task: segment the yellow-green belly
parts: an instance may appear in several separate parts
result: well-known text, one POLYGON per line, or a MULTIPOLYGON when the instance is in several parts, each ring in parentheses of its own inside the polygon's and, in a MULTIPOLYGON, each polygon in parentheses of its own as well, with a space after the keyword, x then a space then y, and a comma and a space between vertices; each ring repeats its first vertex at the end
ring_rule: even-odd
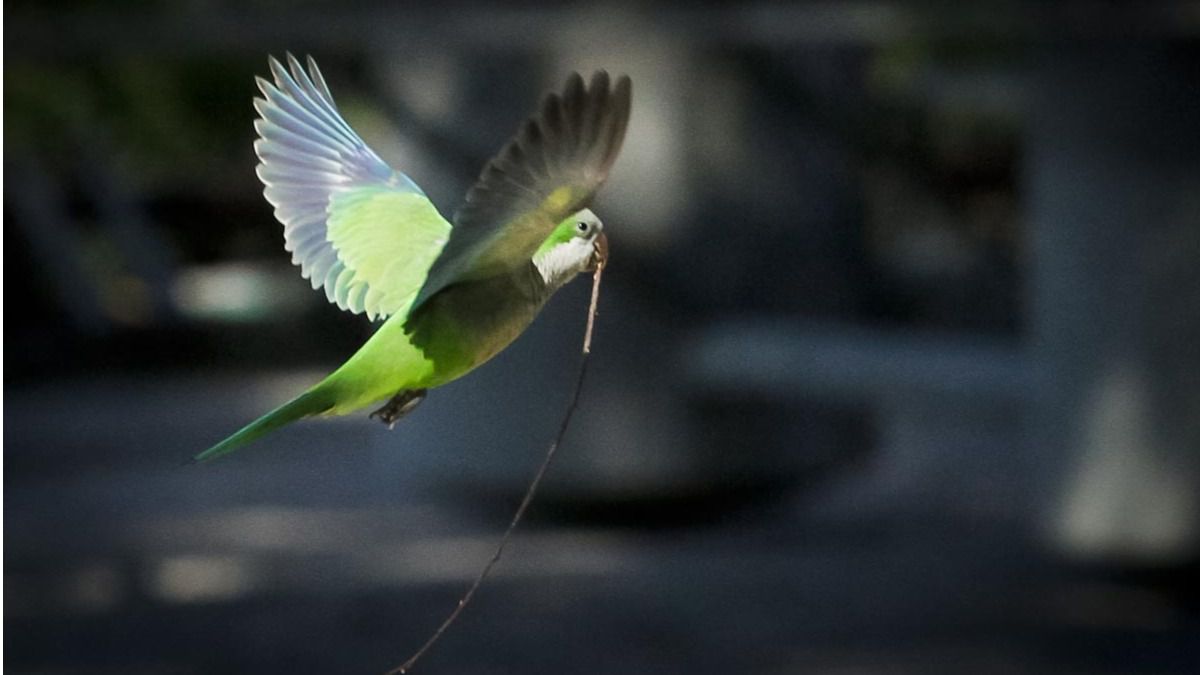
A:
POLYGON ((335 402, 327 414, 341 415, 361 409, 389 398, 402 390, 434 388, 458 378, 490 359, 510 344, 528 327, 544 303, 535 282, 522 273, 508 278, 494 279, 451 286, 433 297, 411 318, 400 315, 393 316, 344 364, 316 387, 331 393, 335 402))

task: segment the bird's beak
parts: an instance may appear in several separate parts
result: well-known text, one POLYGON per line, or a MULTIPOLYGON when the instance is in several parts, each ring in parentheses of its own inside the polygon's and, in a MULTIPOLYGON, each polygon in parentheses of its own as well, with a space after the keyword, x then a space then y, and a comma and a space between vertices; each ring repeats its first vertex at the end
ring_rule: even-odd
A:
POLYGON ((600 232, 593 243, 594 252, 590 263, 588 267, 589 272, 606 263, 608 256, 608 241, 605 233, 600 232))

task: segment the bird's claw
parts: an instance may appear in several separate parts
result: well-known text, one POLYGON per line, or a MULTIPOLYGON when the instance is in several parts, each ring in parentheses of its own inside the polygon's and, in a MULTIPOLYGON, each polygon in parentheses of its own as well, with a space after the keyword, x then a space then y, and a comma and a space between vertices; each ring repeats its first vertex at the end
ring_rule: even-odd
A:
POLYGON ((427 394, 426 388, 416 390, 404 390, 396 394, 382 407, 370 413, 369 418, 378 418, 392 430, 396 422, 411 413, 425 398, 427 394))

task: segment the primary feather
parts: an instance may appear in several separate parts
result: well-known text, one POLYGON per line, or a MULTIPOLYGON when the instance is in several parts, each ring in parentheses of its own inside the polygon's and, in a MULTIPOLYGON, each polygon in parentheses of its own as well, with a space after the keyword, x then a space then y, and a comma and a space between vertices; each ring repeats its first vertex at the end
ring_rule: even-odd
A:
POLYGON ((621 146, 630 114, 631 86, 629 78, 621 76, 612 87, 608 74, 599 70, 586 88, 579 74, 570 76, 563 94, 551 93, 544 98, 539 114, 529 118, 499 154, 487 164, 455 216, 450 239, 437 258, 415 302, 415 309, 448 285, 464 279, 477 279, 508 272, 526 263, 563 219, 588 206, 607 175, 621 146))
POLYGON ((430 264, 447 241, 450 226, 415 183, 405 175, 389 167, 344 121, 314 60, 308 59, 308 73, 291 54, 287 56, 290 71, 273 57, 268 61, 275 83, 257 78, 264 97, 254 100, 259 116, 254 125, 259 137, 254 146, 260 161, 256 172, 264 185, 264 194, 284 228, 285 246, 315 289, 323 288, 328 299, 342 308, 375 319, 404 311, 422 284, 430 264))

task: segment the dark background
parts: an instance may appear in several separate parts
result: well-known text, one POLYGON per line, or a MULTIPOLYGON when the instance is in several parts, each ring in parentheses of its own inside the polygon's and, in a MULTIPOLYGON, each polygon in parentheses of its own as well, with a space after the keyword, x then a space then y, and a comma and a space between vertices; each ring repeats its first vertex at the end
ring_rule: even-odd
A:
POLYGON ((634 115, 621 159, 596 205, 613 247, 582 409, 525 527, 463 618, 421 665, 429 673, 1200 673, 1200 3, 553 3, 200 2, 6 2, 4 39, 4 665, 10 673, 378 673, 401 662, 434 628, 488 557, 557 426, 570 389, 586 310, 586 281, 562 291, 523 339, 473 375, 441 389, 392 432, 362 416, 297 424, 226 460, 197 467, 182 462, 340 364, 371 332, 366 320, 333 309, 291 266, 254 171, 251 99, 269 53, 313 54, 348 120, 384 158, 418 182, 448 215, 486 160, 570 70, 626 72, 634 79, 634 115))

